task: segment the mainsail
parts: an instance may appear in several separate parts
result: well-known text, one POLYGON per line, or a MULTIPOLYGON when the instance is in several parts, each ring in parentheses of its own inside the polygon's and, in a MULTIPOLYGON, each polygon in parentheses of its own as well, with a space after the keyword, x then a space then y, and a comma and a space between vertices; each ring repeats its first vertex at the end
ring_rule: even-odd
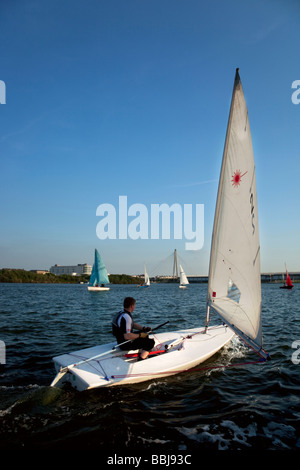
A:
POLYGON ((290 287, 293 287, 293 285, 290 277, 287 271, 286 272, 286 285, 290 287))
POLYGON ((189 283, 189 282, 185 273, 181 265, 179 265, 180 271, 180 285, 188 285, 189 283))
POLYGON ((292 281, 290 277, 286 266, 285 265, 286 271, 286 281, 283 287, 284 288, 292 289, 294 287, 292 281))
POLYGON ((150 279, 148 274, 146 270, 146 265, 144 265, 144 285, 150 286, 150 279))
POLYGON ((106 268, 100 255, 96 248, 95 251, 95 257, 93 266, 92 271, 89 282, 88 286, 95 286, 96 284, 100 285, 101 284, 108 284, 109 280, 106 268))
POLYGON ((261 307, 260 252, 255 169, 248 113, 238 69, 237 68, 235 79, 224 150, 216 207, 212 241, 210 262, 207 305, 207 325, 209 320, 209 309, 213 310, 238 334, 260 353, 262 346, 261 307))

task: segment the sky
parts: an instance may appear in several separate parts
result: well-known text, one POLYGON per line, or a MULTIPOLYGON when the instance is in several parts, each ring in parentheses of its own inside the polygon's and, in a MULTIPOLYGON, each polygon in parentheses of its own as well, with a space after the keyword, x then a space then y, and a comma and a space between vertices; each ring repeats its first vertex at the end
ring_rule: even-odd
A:
POLYGON ((169 274, 172 269, 172 254, 176 248, 179 260, 188 275, 207 275, 216 197, 235 71, 239 67, 249 114, 256 168, 262 272, 283 271, 286 262, 289 271, 300 271, 300 184, 300 104, 292 101, 294 81, 299 80, 300 4, 298 0, 211 0, 110 0, 2 0, 0 4, 0 128, 0 268, 48 269, 53 265, 92 264, 95 247, 100 252, 110 273, 138 274, 143 272, 144 262, 150 275, 169 274), (174 239, 172 231, 168 239, 119 239, 100 240, 96 231, 100 218, 96 209, 103 204, 111 204, 119 215, 119 196, 127 196, 127 205, 142 204, 148 211, 150 224, 151 204, 179 204, 182 211, 187 203, 195 210, 197 204, 204 206, 203 245, 200 250, 186 250, 186 238, 174 239))

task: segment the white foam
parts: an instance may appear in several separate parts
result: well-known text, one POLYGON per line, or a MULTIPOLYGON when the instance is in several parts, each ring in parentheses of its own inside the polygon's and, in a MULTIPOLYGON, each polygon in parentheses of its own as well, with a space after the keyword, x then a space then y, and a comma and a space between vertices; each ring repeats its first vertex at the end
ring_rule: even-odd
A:
POLYGON ((177 429, 188 438, 196 441, 200 443, 206 443, 217 444, 219 450, 227 450, 232 448, 232 441, 237 442, 240 448, 251 447, 251 444, 247 441, 251 437, 255 437, 257 433, 257 427, 256 423, 249 424, 246 428, 242 428, 230 420, 224 420, 218 425, 201 425, 191 428, 182 427, 177 429))
POLYGON ((272 443, 275 448, 290 448, 281 440, 286 439, 294 439, 296 436, 296 432, 295 428, 290 425, 287 425, 283 423, 268 422, 267 426, 263 427, 263 430, 267 438, 271 439, 272 443))

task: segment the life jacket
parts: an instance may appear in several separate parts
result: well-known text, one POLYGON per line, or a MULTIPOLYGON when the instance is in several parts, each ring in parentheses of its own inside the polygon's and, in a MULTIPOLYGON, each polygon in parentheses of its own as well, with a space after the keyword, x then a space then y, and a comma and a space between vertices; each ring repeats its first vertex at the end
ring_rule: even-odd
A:
POLYGON ((118 340, 121 336, 122 337, 125 332, 123 332, 118 324, 119 318, 125 313, 131 316, 130 312, 126 311, 127 310, 123 310, 114 316, 114 317, 112 321, 112 333, 118 340))

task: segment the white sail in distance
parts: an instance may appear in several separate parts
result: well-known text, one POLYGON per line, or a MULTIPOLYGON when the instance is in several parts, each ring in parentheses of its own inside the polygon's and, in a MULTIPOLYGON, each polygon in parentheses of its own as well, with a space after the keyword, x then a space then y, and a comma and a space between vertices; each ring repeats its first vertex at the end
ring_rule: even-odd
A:
POLYGON ((189 283, 189 282, 185 273, 181 265, 179 265, 180 271, 180 285, 188 285, 189 283))
POLYGON ((145 285, 149 286, 150 284, 150 279, 148 274, 146 270, 146 265, 144 265, 144 285, 145 285))
POLYGON ((260 251, 255 167, 248 113, 238 68, 235 79, 226 137, 217 199, 212 241, 209 273, 208 294, 207 323, 210 307, 219 314, 223 320, 247 341, 254 344, 258 352, 262 346, 260 251))

